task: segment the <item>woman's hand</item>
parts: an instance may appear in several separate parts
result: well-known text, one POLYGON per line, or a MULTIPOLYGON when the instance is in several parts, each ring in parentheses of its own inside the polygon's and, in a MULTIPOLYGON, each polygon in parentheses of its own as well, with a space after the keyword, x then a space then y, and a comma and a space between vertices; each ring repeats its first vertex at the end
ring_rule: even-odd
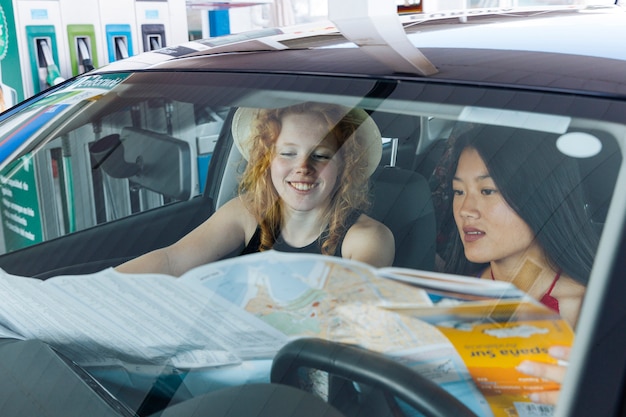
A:
MULTIPOLYGON (((549 348, 548 353, 556 359, 564 363, 552 364, 530 361, 525 361, 521 362, 516 369, 521 372, 533 376, 551 380, 559 383, 563 382, 567 367, 566 363, 569 359, 571 348, 563 346, 554 346, 549 348)), ((556 405, 560 391, 545 391, 530 394, 529 398, 534 402, 556 405)))

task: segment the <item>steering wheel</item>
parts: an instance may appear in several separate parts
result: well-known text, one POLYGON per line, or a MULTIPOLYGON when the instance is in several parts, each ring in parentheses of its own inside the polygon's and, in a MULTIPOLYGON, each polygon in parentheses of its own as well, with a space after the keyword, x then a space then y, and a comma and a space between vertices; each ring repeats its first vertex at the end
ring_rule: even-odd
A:
POLYGON ((405 415, 394 399, 400 399, 426 417, 478 417, 457 399, 433 382, 388 357, 355 346, 318 339, 308 338, 293 341, 284 346, 275 356, 271 371, 271 383, 260 383, 229 387, 204 394, 171 406, 149 417, 350 417, 357 416, 396 417, 405 415), (301 380, 299 373, 300 368, 316 369, 327 372, 331 378, 328 403, 318 396, 299 388, 301 380))
POLYGON ((302 384, 299 368, 317 369, 329 373, 329 385, 328 402, 347 416, 395 416, 403 414, 394 398, 398 398, 427 417, 476 417, 475 413, 453 396, 435 383, 388 357, 353 345, 342 344, 314 338, 306 338, 293 341, 284 346, 275 356, 271 371, 271 382, 298 387, 302 384), (387 410, 380 410, 381 402, 387 406, 387 410), (371 398, 378 398, 375 404, 371 398))

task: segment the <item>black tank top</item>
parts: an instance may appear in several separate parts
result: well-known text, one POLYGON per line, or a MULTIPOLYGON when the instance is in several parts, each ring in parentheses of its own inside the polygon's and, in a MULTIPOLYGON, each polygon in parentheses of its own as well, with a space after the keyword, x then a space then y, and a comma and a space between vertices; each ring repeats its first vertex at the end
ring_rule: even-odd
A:
MULTIPOLYGON (((280 233, 279 236, 273 244, 272 249, 283 252, 300 253, 306 253, 321 254, 321 240, 319 237, 308 245, 300 248, 291 246, 283 240, 282 236, 280 233)), ((346 220, 344 232, 339 241, 334 256, 342 257, 341 248, 346 233, 356 222, 362 213, 358 211, 352 211, 346 220)), ((240 255, 244 255, 259 252, 260 244, 260 229, 258 226, 254 234, 240 255)))

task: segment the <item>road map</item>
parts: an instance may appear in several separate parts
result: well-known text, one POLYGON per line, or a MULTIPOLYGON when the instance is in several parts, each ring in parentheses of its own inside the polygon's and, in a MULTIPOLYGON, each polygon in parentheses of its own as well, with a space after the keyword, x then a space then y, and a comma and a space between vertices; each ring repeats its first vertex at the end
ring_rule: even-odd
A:
POLYGON ((378 276, 375 269, 363 264, 332 257, 302 254, 296 255, 270 251, 202 266, 185 274, 181 279, 197 282, 250 313, 291 338, 306 337, 317 337, 343 343, 355 344, 391 356, 442 386, 479 415, 490 416, 491 412, 489 405, 473 383, 470 374, 450 341, 433 325, 399 312, 410 306, 429 308, 433 303, 425 290, 399 281, 378 276))
POLYGON ((291 338, 314 337, 345 343, 355 344, 390 356, 434 381, 462 401, 478 415, 501 417, 527 417, 550 416, 554 410, 549 406, 538 407, 529 402, 524 392, 541 389, 556 389, 552 383, 532 379, 514 370, 521 357, 538 360, 548 360, 547 346, 555 344, 570 344, 574 333, 562 320, 510 284, 429 272, 389 268, 376 269, 360 263, 333 257, 301 254, 295 255, 270 251, 263 253, 207 265, 191 271, 183 278, 197 282, 291 338))
POLYGON ((422 289, 373 275, 370 269, 353 263, 342 262, 330 257, 327 262, 318 256, 308 256, 286 257, 278 252, 260 257, 238 258, 233 261, 204 266, 195 272, 188 273, 189 279, 199 279, 205 287, 211 289, 227 300, 245 309, 288 336, 296 337, 318 337, 339 342, 358 344, 372 350, 386 353, 440 343, 448 343, 446 338, 432 326, 404 315, 398 314, 383 307, 407 305, 432 305, 430 299, 422 289))
POLYGON ((391 267, 377 269, 360 262, 319 255, 268 251, 202 265, 177 278, 156 274, 123 274, 111 269, 81 276, 59 276, 43 281, 0 272, 0 338, 40 339, 86 368, 111 390, 130 384, 140 402, 158 378, 174 377, 184 389, 176 392, 182 400, 221 387, 268 381, 272 358, 290 339, 312 337, 360 346, 387 355, 434 381, 481 416, 508 417, 551 416, 549 406, 538 408, 527 399, 527 392, 554 389, 553 384, 529 378, 514 369, 522 359, 551 361, 546 348, 553 345, 571 345, 574 333, 561 318, 508 283, 391 267))

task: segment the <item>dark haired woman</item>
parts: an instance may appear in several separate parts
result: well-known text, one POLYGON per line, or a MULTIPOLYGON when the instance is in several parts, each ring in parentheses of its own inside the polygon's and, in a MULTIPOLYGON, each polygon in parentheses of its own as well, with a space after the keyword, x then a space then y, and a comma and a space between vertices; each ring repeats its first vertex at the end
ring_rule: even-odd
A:
MULTIPOLYGON (((558 313, 574 327, 576 324, 599 238, 584 210, 584 201, 580 186, 581 180, 576 162, 559 151, 556 146, 557 135, 526 130, 491 126, 479 126, 471 129, 457 138, 448 152, 446 168, 442 172, 449 177, 443 182, 448 187, 448 217, 453 217, 454 225, 442 223, 444 230, 449 230, 447 251, 442 255, 446 272, 477 275, 482 278, 511 282, 558 313)), ((517 369, 527 374, 562 382, 567 367, 561 365, 523 361, 517 369)), ((555 404, 559 391, 532 393, 532 401, 555 404)), ((568 360, 570 348, 565 346, 554 346, 548 351, 555 359, 568 360)))
POLYGON ((580 186, 581 181, 576 161, 558 151, 556 144, 557 135, 526 130, 492 126, 480 126, 465 133, 455 141, 450 154, 450 177, 447 182, 451 196, 451 209, 456 227, 448 238, 449 247, 444 257, 446 272, 478 275, 482 278, 511 282, 560 314, 573 326, 575 326, 596 249, 598 238, 584 210, 584 202, 580 186))

